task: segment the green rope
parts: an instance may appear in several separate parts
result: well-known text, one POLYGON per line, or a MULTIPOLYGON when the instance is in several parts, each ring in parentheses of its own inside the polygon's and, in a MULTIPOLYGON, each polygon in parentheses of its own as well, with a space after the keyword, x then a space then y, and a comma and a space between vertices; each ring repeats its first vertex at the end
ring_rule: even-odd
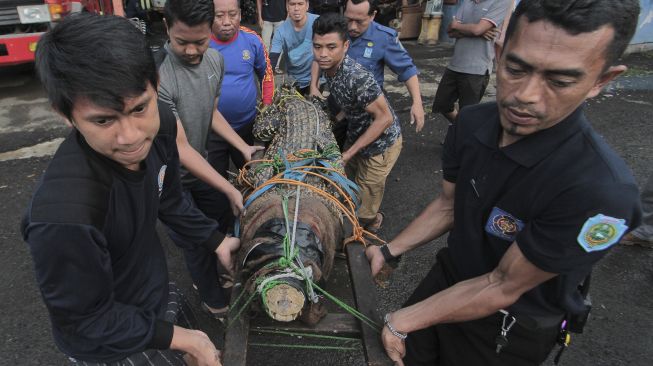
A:
POLYGON ((346 311, 352 315, 357 318, 363 323, 367 325, 378 333, 381 333, 382 326, 378 324, 368 317, 354 308, 350 306, 341 300, 330 294, 326 291, 317 285, 318 284, 313 283, 313 286, 317 289, 326 297, 332 301, 346 311))
POLYGON ((349 351, 354 351, 360 348, 354 347, 328 346, 316 345, 308 345, 286 344, 275 344, 259 343, 255 343, 249 342, 251 343, 247 343, 252 346, 269 347, 281 348, 300 349, 326 350, 349 351))
MULTIPOLYGON (((235 316, 234 316, 232 321, 228 322, 226 329, 230 328, 236 321, 251 302, 253 300, 257 293, 256 291, 253 291, 251 295, 243 305, 238 311, 235 316)), ((241 294, 245 292, 244 288, 241 294)))
MULTIPOLYGON (((307 293, 311 293, 310 289, 313 287, 320 291, 326 297, 344 310, 349 313, 380 334, 382 328, 383 327, 353 307, 350 306, 343 301, 332 295, 317 285, 307 276, 305 272, 292 262, 299 253, 298 246, 292 253, 290 247, 290 227, 288 205, 288 196, 284 196, 282 200, 282 207, 286 228, 286 234, 283 239, 283 257, 278 260, 276 264, 281 268, 290 268, 299 275, 306 281, 307 293)), ((287 282, 274 280, 268 282, 260 292, 263 303, 267 307, 265 296, 268 290, 281 284, 287 284, 287 282)), ((238 318, 244 309, 252 300, 258 291, 254 291, 250 297, 240 309, 234 318, 234 322, 238 318)), ((256 282, 257 286, 261 284, 264 279, 259 277, 256 282)), ((243 291, 235 303, 237 303, 244 292, 243 291)))
POLYGON ((316 338, 321 339, 335 340, 345 342, 359 342, 360 340, 359 338, 345 337, 324 335, 308 333, 294 332, 285 331, 279 330, 275 330, 259 328, 255 328, 253 331, 266 334, 276 334, 292 336, 299 337, 316 338))

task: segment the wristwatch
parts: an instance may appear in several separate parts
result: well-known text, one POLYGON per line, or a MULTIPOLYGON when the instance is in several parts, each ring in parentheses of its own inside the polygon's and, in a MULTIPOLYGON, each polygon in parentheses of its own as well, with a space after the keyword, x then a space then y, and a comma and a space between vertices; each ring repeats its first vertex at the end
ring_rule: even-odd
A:
POLYGON ((400 258, 401 260, 401 255, 397 256, 393 256, 390 252, 387 246, 387 244, 385 244, 380 247, 380 249, 386 263, 393 269, 397 268, 400 258))

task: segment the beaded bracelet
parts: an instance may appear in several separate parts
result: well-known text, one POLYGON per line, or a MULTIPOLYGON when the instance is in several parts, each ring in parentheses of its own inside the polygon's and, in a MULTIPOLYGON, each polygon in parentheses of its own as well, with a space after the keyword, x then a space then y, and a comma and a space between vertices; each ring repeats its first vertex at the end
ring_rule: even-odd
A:
POLYGON ((389 313, 386 313, 384 317, 384 323, 393 335, 394 335, 402 340, 404 340, 407 338, 407 334, 398 331, 390 324, 389 319, 389 313))

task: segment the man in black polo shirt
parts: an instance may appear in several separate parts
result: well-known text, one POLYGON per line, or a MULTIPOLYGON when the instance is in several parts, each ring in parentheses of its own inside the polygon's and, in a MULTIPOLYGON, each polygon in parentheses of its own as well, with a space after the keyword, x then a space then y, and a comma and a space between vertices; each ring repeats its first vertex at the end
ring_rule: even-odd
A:
POLYGON ((626 165, 591 128, 583 113, 583 101, 597 95, 608 82, 626 70, 625 65, 614 66, 633 35, 639 12, 638 1, 589 0, 585 1, 521 0, 508 28, 497 74, 497 102, 468 107, 462 110, 457 123, 451 127, 445 143, 442 192, 410 225, 385 247, 368 247, 367 254, 375 274, 384 262, 448 232, 448 247, 438 253, 437 262, 409 299, 403 308, 386 316, 382 337, 387 354, 399 364, 414 365, 537 365, 545 360, 565 327, 586 310, 579 287, 593 266, 626 231, 637 226, 641 219, 636 183, 626 165))

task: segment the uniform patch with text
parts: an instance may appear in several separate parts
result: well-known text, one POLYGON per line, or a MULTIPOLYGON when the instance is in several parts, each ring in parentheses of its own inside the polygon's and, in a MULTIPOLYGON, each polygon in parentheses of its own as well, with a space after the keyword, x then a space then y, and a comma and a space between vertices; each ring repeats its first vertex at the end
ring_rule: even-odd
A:
POLYGON ((485 225, 485 231, 492 235, 511 242, 515 240, 517 235, 524 227, 524 223, 520 220, 509 213, 497 207, 494 207, 485 225))
POLYGON ((584 224, 576 240, 586 252, 598 251, 606 249, 618 242, 618 241, 628 228, 625 224, 625 220, 615 218, 601 214, 599 214, 588 219, 584 224))

